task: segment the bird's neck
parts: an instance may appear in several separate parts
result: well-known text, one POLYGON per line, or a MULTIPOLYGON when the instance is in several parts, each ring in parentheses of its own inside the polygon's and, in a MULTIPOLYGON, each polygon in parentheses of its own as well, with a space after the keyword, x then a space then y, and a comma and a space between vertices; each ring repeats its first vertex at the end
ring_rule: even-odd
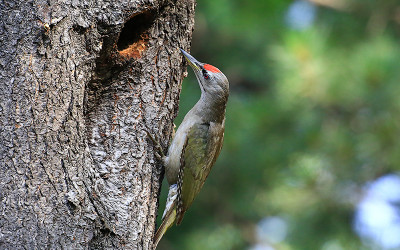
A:
POLYGON ((216 96, 214 95, 212 96, 208 94, 204 93, 202 93, 200 98, 199 100, 194 107, 195 110, 198 115, 202 117, 205 121, 209 122, 213 122, 222 123, 223 120, 225 116, 226 105, 227 101, 227 97, 223 96, 216 96))

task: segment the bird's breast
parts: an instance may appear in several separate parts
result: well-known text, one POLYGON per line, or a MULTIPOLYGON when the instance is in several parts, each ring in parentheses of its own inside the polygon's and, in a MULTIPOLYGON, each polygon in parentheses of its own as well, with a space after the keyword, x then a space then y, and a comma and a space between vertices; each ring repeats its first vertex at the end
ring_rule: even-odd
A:
POLYGON ((177 183, 178 179, 178 175, 180 166, 180 161, 182 150, 186 140, 189 129, 193 126, 193 122, 183 122, 178 128, 168 150, 168 154, 167 155, 164 163, 165 167, 165 171, 168 182, 171 185, 177 183))

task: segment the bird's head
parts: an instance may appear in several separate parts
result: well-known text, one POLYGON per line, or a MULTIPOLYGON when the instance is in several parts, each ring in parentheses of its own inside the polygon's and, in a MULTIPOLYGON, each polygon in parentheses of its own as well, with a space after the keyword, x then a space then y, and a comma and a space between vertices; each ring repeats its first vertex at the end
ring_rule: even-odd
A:
POLYGON ((192 68, 195 74, 200 86, 203 95, 210 95, 214 98, 222 98, 227 100, 229 93, 229 83, 225 75, 217 68, 209 64, 199 62, 187 52, 181 49, 181 51, 189 64, 192 68))

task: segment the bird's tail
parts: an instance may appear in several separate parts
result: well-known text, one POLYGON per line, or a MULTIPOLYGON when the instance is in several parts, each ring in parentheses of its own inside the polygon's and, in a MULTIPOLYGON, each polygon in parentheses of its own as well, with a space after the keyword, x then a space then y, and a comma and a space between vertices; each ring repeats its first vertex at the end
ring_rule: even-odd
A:
POLYGON ((165 233, 174 223, 176 219, 177 212, 176 208, 177 200, 177 185, 175 184, 170 186, 167 201, 166 207, 162 218, 162 222, 157 231, 154 238, 153 245, 153 249, 157 249, 156 248, 159 242, 165 233))
POLYGON ((174 206, 166 215, 162 223, 159 227, 155 235, 154 240, 154 248, 155 250, 159 242, 165 233, 174 223, 176 216, 176 206, 174 206))

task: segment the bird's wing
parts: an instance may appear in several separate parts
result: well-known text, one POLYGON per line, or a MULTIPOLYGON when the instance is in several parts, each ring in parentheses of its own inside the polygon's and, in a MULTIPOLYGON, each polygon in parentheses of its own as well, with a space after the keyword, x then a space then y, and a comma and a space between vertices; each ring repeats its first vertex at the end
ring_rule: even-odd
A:
POLYGON ((185 212, 190 206, 201 189, 207 177, 219 154, 222 147, 224 132, 224 124, 216 123, 210 123, 196 124, 192 126, 188 132, 186 141, 182 152, 179 175, 182 175, 183 182, 178 187, 178 192, 180 192, 178 203, 177 224, 180 224, 181 221, 185 212))

